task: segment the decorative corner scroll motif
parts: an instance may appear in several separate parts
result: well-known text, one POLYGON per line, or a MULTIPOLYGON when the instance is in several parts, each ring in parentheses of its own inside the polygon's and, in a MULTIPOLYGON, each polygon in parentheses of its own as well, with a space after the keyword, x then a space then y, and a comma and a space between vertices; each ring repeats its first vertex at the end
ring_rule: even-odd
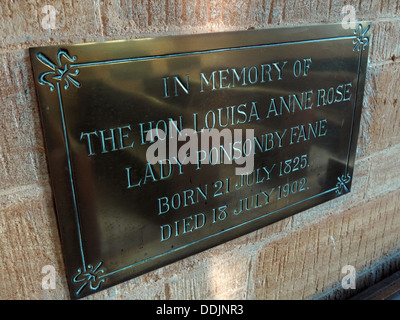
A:
POLYGON ((71 82, 75 87, 79 88, 81 85, 74 77, 79 74, 79 70, 73 65, 69 62, 73 62, 77 60, 77 56, 70 56, 67 50, 59 49, 57 56, 57 63, 54 63, 47 57, 42 53, 38 53, 37 56, 38 60, 51 69, 52 71, 45 72, 40 75, 38 80, 41 85, 50 85, 50 91, 54 91, 55 85, 54 81, 59 82, 64 82, 64 89, 68 89, 71 82))
POLYGON ((347 185, 351 180, 351 176, 347 173, 337 178, 338 179, 338 183, 336 185, 336 193, 340 195, 343 193, 343 189, 345 192, 349 192, 347 185))
POLYGON ((366 35, 370 28, 370 25, 368 25, 364 32, 363 30, 363 26, 360 24, 359 24, 354 32, 354 33, 356 37, 353 41, 354 47, 353 46, 353 51, 358 50, 356 51, 364 50, 367 45, 369 42, 369 37, 367 36, 366 35))
POLYGON ((101 283, 105 282, 105 279, 101 277, 105 275, 103 275, 105 271, 102 269, 98 269, 101 267, 102 263, 103 262, 99 262, 96 267, 92 267, 94 266, 90 264, 83 270, 83 272, 81 268, 78 269, 78 274, 74 277, 72 281, 75 283, 83 283, 75 293, 77 297, 88 284, 90 289, 91 290, 93 291, 96 290, 100 287, 101 283))

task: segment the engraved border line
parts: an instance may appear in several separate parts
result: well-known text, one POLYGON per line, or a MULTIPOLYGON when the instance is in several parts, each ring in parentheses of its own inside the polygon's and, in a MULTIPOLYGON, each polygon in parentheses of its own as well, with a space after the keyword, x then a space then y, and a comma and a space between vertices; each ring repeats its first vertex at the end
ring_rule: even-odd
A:
POLYGON ((93 62, 79 63, 70 64, 70 67, 84 67, 105 65, 138 61, 142 61, 153 60, 163 58, 177 57, 184 56, 188 56, 200 54, 215 53, 229 51, 243 50, 248 49, 259 48, 263 48, 271 46, 281 46, 285 45, 306 43, 313 42, 319 42, 337 40, 354 39, 358 36, 354 35, 352 36, 345 36, 328 38, 314 39, 308 40, 292 41, 279 43, 275 43, 256 45, 243 46, 228 48, 215 49, 195 51, 189 52, 168 54, 149 56, 130 58, 126 58, 93 62))

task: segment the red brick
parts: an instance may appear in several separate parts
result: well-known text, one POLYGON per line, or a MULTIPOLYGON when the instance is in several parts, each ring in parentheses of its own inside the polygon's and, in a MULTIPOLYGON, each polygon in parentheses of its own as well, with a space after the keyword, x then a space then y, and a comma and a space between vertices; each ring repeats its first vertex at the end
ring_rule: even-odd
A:
POLYGON ((58 43, 81 42, 94 41, 102 38, 102 26, 99 13, 98 1, 82 1, 72 0, 60 1, 31 0, 29 1, 3 1, 0 7, 0 14, 2 18, 0 21, 0 33, 2 36, 0 40, 0 48, 4 50, 27 48, 33 46, 43 46, 58 43), (44 5, 52 5, 56 10, 56 29, 43 29, 42 22, 47 13, 42 13, 44 5))
POLYGON ((0 72, 3 76, 0 80, 0 101, 2 108, 2 116, 0 119, 0 127, 2 139, 0 145, 0 157, 2 165, 0 168, 0 188, 11 188, 15 186, 27 185, 35 183, 44 183, 48 181, 47 165, 42 132, 32 75, 27 51, 20 50, 0 55, 0 72))
POLYGON ((397 94, 400 77, 400 63, 391 63, 386 64, 374 65, 370 67, 367 73, 363 105, 360 128, 358 151, 358 156, 364 156, 400 143, 400 110, 399 112, 400 100, 397 94))

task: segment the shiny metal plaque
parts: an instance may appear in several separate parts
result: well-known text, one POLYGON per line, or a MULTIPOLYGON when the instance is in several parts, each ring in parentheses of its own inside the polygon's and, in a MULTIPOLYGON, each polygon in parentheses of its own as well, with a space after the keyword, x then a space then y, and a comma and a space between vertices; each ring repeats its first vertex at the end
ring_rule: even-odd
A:
POLYGON ((319 25, 307 27, 207 34, 43 47, 30 50, 47 149, 48 160, 71 298, 77 299, 252 231, 311 207, 349 192, 352 179, 369 45, 370 23, 359 22, 354 29, 344 29, 341 24, 319 25))

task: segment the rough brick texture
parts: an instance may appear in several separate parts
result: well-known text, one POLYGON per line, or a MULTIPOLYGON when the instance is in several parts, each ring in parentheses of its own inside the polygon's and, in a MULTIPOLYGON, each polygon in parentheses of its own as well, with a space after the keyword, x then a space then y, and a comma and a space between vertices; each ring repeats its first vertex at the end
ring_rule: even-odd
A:
POLYGON ((276 299, 347 298, 395 271, 400 266, 400 169, 400 101, 397 93, 400 80, 400 6, 397 0, 342 1, 336 0, 325 1, 263 0, 138 0, 50 1, 57 11, 55 30, 45 30, 40 26, 44 15, 42 8, 48 1, 9 0, 0 2, 0 99, 1 105, 0 134, 0 299, 68 299, 64 267, 49 179, 42 132, 28 52, 28 47, 44 45, 221 31, 255 29, 342 21, 342 6, 350 4, 355 7, 357 20, 372 20, 373 29, 358 150, 351 193, 239 238, 98 293, 86 299, 276 299), (357 290, 343 290, 341 286, 341 267, 349 264, 355 266, 358 273, 357 290), (53 265, 57 273, 56 290, 42 290, 42 268, 46 265, 53 265))

